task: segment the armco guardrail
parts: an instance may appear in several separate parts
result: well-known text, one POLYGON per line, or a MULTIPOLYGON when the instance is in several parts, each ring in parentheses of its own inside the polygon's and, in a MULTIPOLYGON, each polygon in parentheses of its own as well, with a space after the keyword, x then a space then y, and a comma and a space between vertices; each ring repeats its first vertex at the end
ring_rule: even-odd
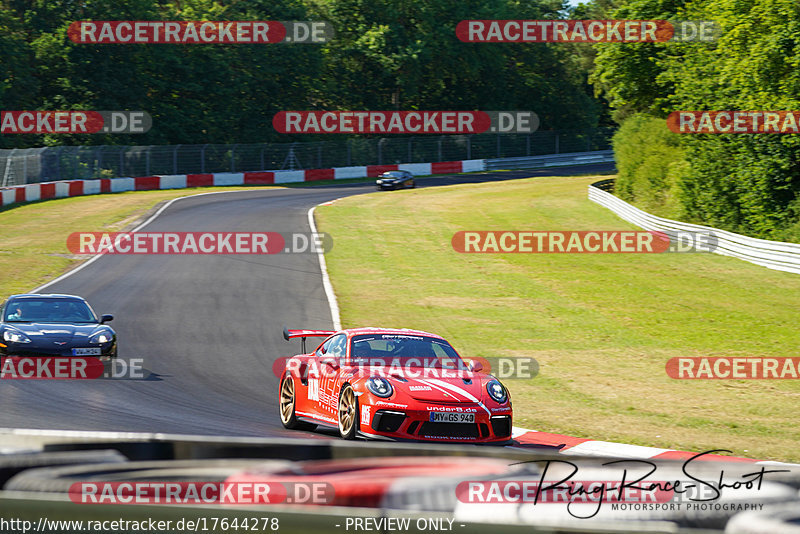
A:
POLYGON ((600 150, 602 151, 580 152, 534 156, 493 159, 486 159, 486 166, 487 170, 502 170, 529 169, 546 167, 614 162, 613 150, 600 150))
POLYGON ((588 188, 588 199, 609 209, 625 220, 641 227, 646 230, 663 232, 674 239, 680 233, 692 233, 707 236, 707 242, 715 244, 710 251, 722 255, 735 257, 749 262, 776 270, 800 274, 800 244, 763 240, 705 226, 676 221, 655 216, 635 207, 604 190, 609 188, 609 179, 591 184, 588 188))

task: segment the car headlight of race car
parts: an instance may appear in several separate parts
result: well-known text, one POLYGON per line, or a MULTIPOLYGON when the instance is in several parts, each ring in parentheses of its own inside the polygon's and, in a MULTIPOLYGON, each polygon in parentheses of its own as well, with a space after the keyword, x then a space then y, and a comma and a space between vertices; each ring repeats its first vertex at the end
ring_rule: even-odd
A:
POLYGON ((497 380, 492 380, 487 383, 487 391, 491 398, 497 402, 501 404, 505 403, 508 399, 508 395, 506 390, 504 386, 497 380))
POLYGON ((374 376, 368 379, 366 383, 367 389, 373 394, 379 397, 386 398, 390 397, 393 393, 393 388, 390 382, 386 378, 374 376))
POLYGON ((106 331, 101 331, 91 336, 88 343, 95 344, 102 344, 110 342, 112 340, 112 336, 110 332, 106 331))
POLYGON ((5 330, 3 333, 3 338, 6 342, 19 343, 31 343, 31 340, 23 333, 17 330, 5 330))

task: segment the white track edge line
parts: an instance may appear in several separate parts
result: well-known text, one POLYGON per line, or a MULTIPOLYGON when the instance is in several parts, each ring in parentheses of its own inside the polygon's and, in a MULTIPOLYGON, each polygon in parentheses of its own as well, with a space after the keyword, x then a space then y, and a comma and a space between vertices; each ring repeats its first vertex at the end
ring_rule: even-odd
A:
MULTIPOLYGON (((341 330, 340 313, 338 302, 331 283, 323 251, 317 251, 318 259, 322 275, 324 290, 326 294, 331 314, 334 330, 338 331, 341 330)), ((307 214, 310 228, 313 233, 317 233, 317 229, 314 218, 315 209, 320 205, 328 203, 332 201, 327 201, 310 208, 307 214)))

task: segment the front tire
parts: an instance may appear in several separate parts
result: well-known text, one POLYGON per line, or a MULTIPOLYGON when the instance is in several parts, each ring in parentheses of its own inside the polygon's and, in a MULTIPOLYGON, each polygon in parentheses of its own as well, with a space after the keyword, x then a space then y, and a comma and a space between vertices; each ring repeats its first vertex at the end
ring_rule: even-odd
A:
POLYGON ((345 384, 341 389, 339 397, 338 424, 340 436, 346 440, 354 440, 358 431, 359 421, 358 401, 354 391, 350 384, 345 384))
POLYGON ((317 425, 299 421, 296 416, 295 410, 296 400, 294 382, 290 374, 286 374, 282 380, 279 389, 280 394, 279 403, 280 418, 283 426, 288 429, 296 429, 311 430, 315 429, 317 425))

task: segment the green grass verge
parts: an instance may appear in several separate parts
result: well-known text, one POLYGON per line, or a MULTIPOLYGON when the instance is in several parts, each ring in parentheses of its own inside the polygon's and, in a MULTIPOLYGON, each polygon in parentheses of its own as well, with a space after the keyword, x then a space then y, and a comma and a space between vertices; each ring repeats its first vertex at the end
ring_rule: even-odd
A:
POLYGON ((796 357, 800 338, 796 315, 800 305, 800 276, 773 271, 735 259, 709 254, 616 255, 566 254, 458 254, 451 248, 451 237, 458 230, 615 230, 636 228, 587 199, 586 186, 597 178, 550 177, 371 194, 343 199, 317 210, 320 229, 333 235, 335 246, 326 258, 346 327, 369 325, 426 329, 446 336, 465 357, 528 356, 540 361, 540 375, 530 381, 514 380, 507 383, 513 394, 516 426, 589 438, 687 450, 730 449, 737 455, 766 459, 800 461, 796 406, 800 391, 800 380, 716 380, 680 381, 667 378, 664 365, 671 356, 796 357))

